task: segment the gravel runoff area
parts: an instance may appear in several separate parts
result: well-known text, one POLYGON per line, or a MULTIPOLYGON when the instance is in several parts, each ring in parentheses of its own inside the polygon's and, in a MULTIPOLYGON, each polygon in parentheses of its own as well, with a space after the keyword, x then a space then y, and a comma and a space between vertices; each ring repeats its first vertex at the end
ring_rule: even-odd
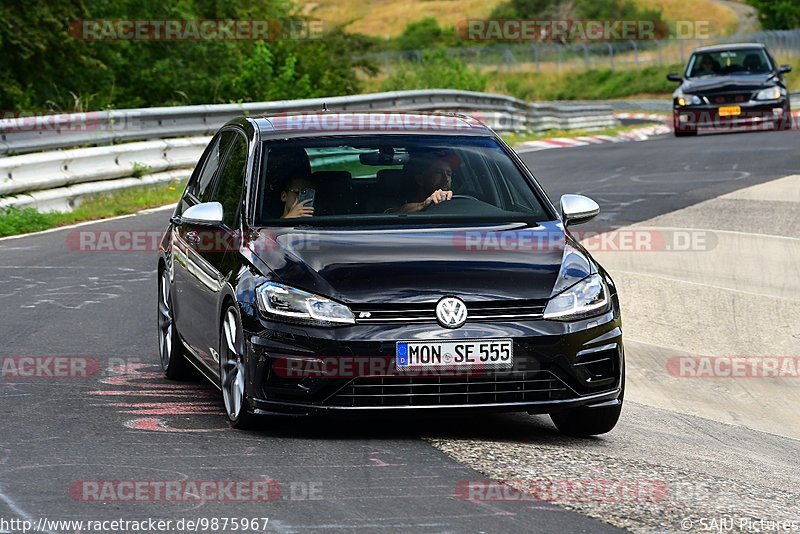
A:
MULTIPOLYGON (((610 524, 636 532, 800 532, 800 442, 797 435, 797 378, 763 380, 755 378, 695 380, 675 379, 663 371, 670 353, 797 355, 797 321, 780 317, 776 304, 795 304, 797 296, 792 258, 797 255, 795 224, 800 175, 793 175, 749 187, 641 223, 666 228, 703 228, 719 237, 716 249, 692 252, 639 254, 614 252, 594 255, 610 270, 627 301, 622 306, 632 314, 625 333, 638 341, 627 344, 628 379, 625 407, 617 429, 596 439, 578 440, 558 435, 546 417, 513 415, 478 420, 460 435, 435 434, 427 438, 434 446, 487 477, 507 484, 505 488, 487 481, 460 484, 454 496, 490 506, 492 502, 518 500, 521 507, 536 506, 534 498, 580 512, 610 524), (631 282, 631 274, 661 276, 675 284, 662 292, 654 291, 654 279, 641 289, 631 282), (682 292, 692 293, 699 304, 720 303, 704 318, 677 300, 682 292), (680 317, 693 317, 696 333, 681 325, 680 317), (751 311, 738 300, 752 298, 751 311), (700 295, 701 291, 716 291, 715 297, 700 295), (731 266, 730 275, 724 276, 722 267, 731 266), (754 331, 748 340, 745 331, 752 325, 754 331), (776 275, 764 274, 775 264, 776 275)), ((717 136, 710 141, 731 142, 746 139, 717 136)))
POLYGON ((482 507, 501 502, 519 501, 519 507, 540 506, 542 501, 579 512, 612 525, 636 532, 702 532, 711 531, 754 532, 782 531, 786 525, 794 532, 800 531, 800 489, 797 459, 800 441, 628 402, 618 427, 607 436, 584 440, 568 438, 557 433, 545 416, 505 415, 492 417, 483 429, 479 421, 461 436, 429 437, 428 441, 443 452, 486 476, 487 480, 465 481, 454 489, 455 498, 469 500, 482 507), (491 434, 495 436, 473 439, 476 435, 491 434), (781 458, 770 457, 777 452, 781 458))

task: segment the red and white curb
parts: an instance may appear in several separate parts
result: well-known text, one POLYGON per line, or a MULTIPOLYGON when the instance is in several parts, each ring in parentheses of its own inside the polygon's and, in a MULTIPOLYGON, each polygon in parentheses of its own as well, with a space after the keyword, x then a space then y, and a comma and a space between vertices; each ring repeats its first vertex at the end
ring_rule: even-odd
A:
POLYGON ((656 113, 638 112, 634 113, 626 112, 614 113, 614 117, 619 120, 646 120, 656 122, 665 122, 670 119, 670 115, 665 113, 656 113))
MULTIPOLYGON (((667 134, 672 131, 671 126, 664 124, 652 125, 620 133, 616 135, 602 135, 571 137, 567 138, 563 137, 547 139, 536 141, 524 142, 514 145, 514 149, 517 153, 536 151, 555 148, 565 148, 607 143, 616 143, 632 141, 642 141, 654 136, 667 134)), ((663 116, 659 119, 663 120, 663 116)))
MULTIPOLYGON (((650 120, 659 124, 634 129, 611 136, 607 135, 582 136, 578 137, 560 137, 535 141, 523 142, 514 145, 514 150, 519 153, 536 151, 555 148, 566 148, 608 143, 616 143, 632 141, 642 141, 657 136, 672 133, 671 115, 651 113, 615 113, 614 117, 620 120, 627 119, 650 120)), ((800 111, 792 111, 792 115, 795 119, 794 128, 800 128, 800 111)))

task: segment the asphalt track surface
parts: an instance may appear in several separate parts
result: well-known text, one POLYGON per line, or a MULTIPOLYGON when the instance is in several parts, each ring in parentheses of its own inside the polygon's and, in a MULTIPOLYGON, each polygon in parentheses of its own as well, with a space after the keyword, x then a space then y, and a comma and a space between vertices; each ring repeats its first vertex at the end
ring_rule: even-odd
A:
MULTIPOLYGON (((509 440, 536 440, 563 446, 565 459, 587 447, 615 444, 623 457, 626 443, 646 446, 650 454, 680 450, 681 456, 706 456, 708 444, 696 435, 684 443, 678 434, 661 428, 663 420, 679 419, 682 434, 697 428, 698 436, 711 436, 719 430, 711 420, 658 413, 656 409, 634 404, 624 415, 619 427, 606 437, 585 441, 560 438, 546 419, 515 415, 405 418, 271 418, 263 430, 248 433, 228 430, 216 390, 200 381, 176 386, 160 377, 157 364, 155 255, 149 252, 78 252, 68 245, 71 229, 0 241, 0 356, 81 356, 91 363, 87 377, 1 377, 2 431, 0 438, 0 518, 100 520, 104 519, 269 518, 267 532, 344 531, 517 532, 601 532, 615 529, 589 517, 543 502, 473 502, 457 496, 458 483, 486 478, 419 439, 497 435, 509 440), (79 491, 89 481, 275 481, 281 489, 271 502, 171 501, 164 500, 95 502, 79 491)), ((800 131, 702 135, 695 139, 661 138, 645 141, 533 152, 522 156, 554 200, 564 193, 585 193, 601 203, 602 215, 585 228, 603 230, 641 221, 751 185, 795 173, 800 166, 800 131)), ((763 433, 746 440, 744 455, 765 455, 776 470, 791 469, 798 443, 763 433)), ((80 230, 162 230, 170 212, 158 211, 84 226, 80 230)))

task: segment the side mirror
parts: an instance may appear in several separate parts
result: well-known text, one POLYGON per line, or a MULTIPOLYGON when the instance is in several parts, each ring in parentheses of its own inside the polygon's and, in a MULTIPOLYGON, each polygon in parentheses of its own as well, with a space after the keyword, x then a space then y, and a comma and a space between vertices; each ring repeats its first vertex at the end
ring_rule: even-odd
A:
POLYGON ((682 76, 678 73, 672 72, 667 74, 666 78, 670 81, 675 82, 682 82, 683 80, 682 76))
POLYGON ((565 226, 584 223, 595 217, 600 211, 599 205, 591 199, 582 195, 566 194, 561 197, 560 202, 563 222, 565 226))
POLYGON ((218 202, 208 202, 194 205, 187 209, 180 218, 181 224, 188 224, 202 226, 218 226, 222 223, 223 215, 223 210, 222 205, 218 202))
POLYGON ((781 74, 788 73, 792 71, 792 66, 787 64, 783 64, 785 65, 780 65, 778 69, 778 73, 781 74))

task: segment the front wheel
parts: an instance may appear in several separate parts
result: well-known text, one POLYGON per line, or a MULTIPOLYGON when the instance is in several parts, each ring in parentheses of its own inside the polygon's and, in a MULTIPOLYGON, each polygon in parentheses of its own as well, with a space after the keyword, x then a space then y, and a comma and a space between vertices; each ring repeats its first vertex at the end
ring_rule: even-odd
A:
POLYGON ((775 130, 781 130, 785 131, 787 130, 791 130, 793 126, 793 119, 791 114, 791 110, 787 110, 781 118, 775 121, 775 130))
POLYGON ((230 305, 224 313, 220 338, 220 383, 225 409, 230 425, 237 429, 246 429, 255 427, 259 418, 251 412, 245 394, 246 374, 244 336, 237 308, 230 305))
POLYGON ((185 357, 177 329, 175 325, 172 301, 171 284, 168 273, 165 268, 159 275, 158 302, 158 333, 160 360, 162 368, 166 377, 172 380, 184 380, 192 377, 192 371, 185 357))
POLYGON ((679 121, 677 113, 673 113, 673 128, 675 137, 680 137, 697 136, 697 127, 689 125, 690 126, 682 126, 679 121))

